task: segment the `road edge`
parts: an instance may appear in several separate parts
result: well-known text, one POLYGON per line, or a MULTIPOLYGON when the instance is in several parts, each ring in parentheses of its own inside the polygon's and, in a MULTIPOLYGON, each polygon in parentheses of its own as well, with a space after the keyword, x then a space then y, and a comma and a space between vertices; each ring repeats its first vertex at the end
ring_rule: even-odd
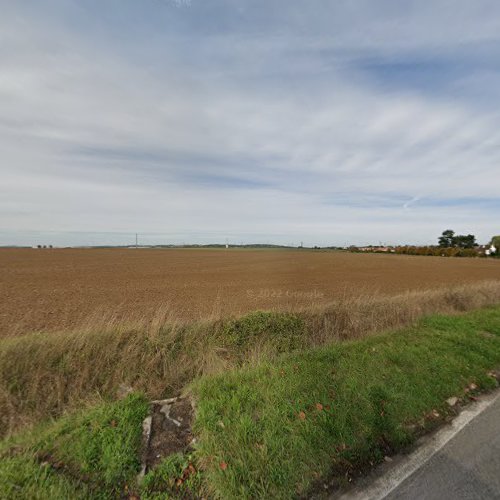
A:
POLYGON ((479 415, 500 398, 500 389, 497 389, 464 408, 448 425, 429 436, 424 437, 413 452, 405 456, 400 456, 398 461, 393 464, 384 464, 374 470, 363 480, 351 489, 345 492, 338 498, 342 500, 381 500, 388 495, 404 481, 424 465, 450 441, 479 415))

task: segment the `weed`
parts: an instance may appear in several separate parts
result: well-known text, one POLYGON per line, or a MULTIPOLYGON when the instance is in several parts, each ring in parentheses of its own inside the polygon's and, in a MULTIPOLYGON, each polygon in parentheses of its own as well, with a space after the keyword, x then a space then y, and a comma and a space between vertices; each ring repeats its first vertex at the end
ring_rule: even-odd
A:
POLYGON ((153 399, 173 396, 198 376, 220 373, 244 364, 254 366, 290 351, 364 337, 371 334, 412 324, 423 316, 438 312, 452 314, 500 302, 500 282, 488 282, 479 284, 441 290, 413 292, 397 296, 347 296, 327 306, 286 313, 272 312, 256 312, 237 318, 182 324, 172 321, 162 310, 149 321, 128 325, 113 319, 108 323, 98 322, 84 330, 33 334, 0 340, 0 436, 47 418, 59 416, 65 411, 87 404, 115 398, 119 387, 125 384, 153 399))

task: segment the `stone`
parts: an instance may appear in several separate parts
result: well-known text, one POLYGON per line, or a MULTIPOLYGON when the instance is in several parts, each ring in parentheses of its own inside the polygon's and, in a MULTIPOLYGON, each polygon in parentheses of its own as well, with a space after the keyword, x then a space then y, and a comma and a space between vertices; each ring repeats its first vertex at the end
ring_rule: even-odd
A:
POLYGON ((171 422, 178 427, 181 427, 181 422, 175 419, 170 416, 170 412, 172 405, 171 403, 168 403, 161 406, 160 412, 164 414, 165 418, 171 422))
MULTIPOLYGON (((143 447, 147 449, 149 447, 149 443, 151 438, 152 420, 152 416, 148 416, 143 420, 143 424, 142 443, 143 447)), ((137 478, 138 483, 140 484, 144 478, 147 471, 147 465, 144 460, 141 464, 141 468, 137 478)))
POLYGON ((456 397, 451 397, 446 400, 447 404, 451 407, 455 406, 458 401, 458 398, 456 397))

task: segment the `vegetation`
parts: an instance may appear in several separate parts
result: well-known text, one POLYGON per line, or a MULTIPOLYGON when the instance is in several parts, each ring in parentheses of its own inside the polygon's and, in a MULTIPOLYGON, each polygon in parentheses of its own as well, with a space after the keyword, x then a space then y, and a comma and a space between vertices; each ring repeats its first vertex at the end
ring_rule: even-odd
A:
MULTIPOLYGON (((454 231, 449 229, 444 231, 438 240, 438 245, 417 246, 415 245, 401 245, 393 247, 377 246, 371 246, 359 248, 354 246, 348 247, 351 252, 392 253, 409 255, 428 256, 455 257, 483 257, 490 256, 497 257, 499 252, 491 254, 486 252, 485 246, 479 246, 474 235, 470 234, 466 235, 456 235, 454 231)), ((500 248, 500 236, 494 237, 490 244, 495 246, 496 248, 500 248)))
POLYGON ((197 453, 213 495, 220 498, 289 498, 302 495, 320 478, 340 477, 406 446, 414 440, 419 430, 431 428, 451 411, 445 400, 452 396, 465 397, 464 388, 493 388, 498 383, 489 370, 500 366, 500 307, 455 317, 433 316, 408 329, 347 343, 333 345, 283 357, 279 361, 200 380, 194 387, 197 403, 196 433, 201 441, 197 453))
POLYGON ((439 239, 439 246, 443 248, 452 248, 473 249, 477 244, 475 236, 471 234, 465 235, 456 235, 453 230, 448 229, 444 231, 439 239))
POLYGON ((60 416, 65 410, 80 407, 84 404, 114 399, 122 386, 129 386, 153 399, 174 396, 188 383, 199 376, 225 372, 234 367, 257 364, 261 361, 275 359, 277 355, 290 351, 323 345, 334 341, 354 339, 376 332, 411 324, 424 315, 440 312, 445 313, 461 312, 500 302, 500 282, 493 281, 453 288, 413 292, 395 296, 348 296, 325 307, 310 308, 294 313, 255 313, 239 318, 196 323, 185 325, 166 322, 161 315, 130 325, 120 325, 113 321, 107 326, 100 322, 86 330, 30 335, 0 340, 0 435, 7 435, 15 430, 47 418, 60 416))
POLYGON ((412 255, 427 256, 456 257, 484 257, 484 254, 473 248, 448 247, 432 246, 399 246, 395 248, 395 253, 400 254, 412 255))
POLYGON ((476 238, 473 234, 463 235, 457 235, 453 230, 449 229, 444 231, 438 240, 438 246, 399 246, 395 248, 395 253, 401 254, 416 255, 438 256, 451 257, 474 257, 485 256, 484 251, 477 248, 477 243, 476 238))
POLYGON ((432 246, 425 246, 403 245, 405 246, 387 247, 378 247, 372 246, 359 248, 357 247, 350 247, 348 251, 356 253, 358 252, 369 253, 389 253, 405 255, 426 256, 453 257, 485 257, 486 255, 483 249, 473 248, 450 247, 432 246))
POLYGON ((138 456, 142 432, 142 422, 148 411, 148 405, 143 396, 132 395, 122 401, 105 404, 62 418, 55 422, 40 426, 32 432, 4 441, 0 449, 0 498, 95 498, 110 498, 119 497, 130 483, 134 483, 140 462, 138 456))
MULTIPOLYGON (((169 456, 138 485, 136 478, 138 473, 142 422, 148 411, 147 401, 141 394, 133 394, 118 402, 104 402, 39 426, 32 431, 10 437, 0 444, 0 498, 96 498, 109 499, 123 497, 148 499, 208 496, 218 498, 287 498, 309 494, 311 489, 324 484, 338 484, 358 471, 409 445, 422 431, 435 427, 454 411, 445 401, 453 395, 465 401, 478 391, 491 389, 498 384, 493 370, 500 366, 500 310, 499 306, 462 315, 428 317, 412 327, 366 338, 281 355, 272 362, 264 361, 252 366, 246 365, 222 374, 203 377, 194 381, 189 390, 197 402, 194 427, 197 443, 193 451, 169 456)), ((264 315, 227 329, 230 334, 246 332, 233 337, 248 339, 250 324, 259 327, 262 321, 280 329, 284 323, 264 315)))
POLYGON ((50 467, 42 466, 41 463, 27 453, 17 456, 10 456, 7 452, 0 460, 0 497, 3 499, 35 500, 56 499, 82 499, 88 497, 88 489, 83 485, 78 485, 69 478, 61 475, 51 469, 50 467))

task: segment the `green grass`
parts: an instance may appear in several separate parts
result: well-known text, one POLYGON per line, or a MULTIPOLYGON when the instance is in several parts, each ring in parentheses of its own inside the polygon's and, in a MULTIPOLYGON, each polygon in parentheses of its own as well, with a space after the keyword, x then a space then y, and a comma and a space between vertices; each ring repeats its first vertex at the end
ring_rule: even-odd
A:
POLYGON ((413 442, 418 430, 436 425, 449 410, 445 401, 452 395, 462 396, 466 385, 474 381, 480 389, 492 389, 498 382, 486 372, 500 365, 500 307, 454 317, 433 316, 422 321, 415 327, 362 340, 325 347, 283 357, 280 361, 203 379, 192 387, 197 400, 196 433, 199 439, 197 458, 204 468, 205 479, 213 496, 224 498, 286 498, 306 494, 317 478, 332 476, 381 460, 384 455, 400 449, 413 442), (441 415, 437 418, 430 414, 434 409, 441 415))
POLYGON ((20 435, 4 442, 0 449, 0 498, 89 498, 111 498, 119 496, 127 484, 133 484, 139 467, 138 451, 140 446, 142 430, 142 422, 148 411, 148 404, 142 395, 132 395, 121 401, 104 404, 86 411, 64 417, 55 422, 43 425, 29 433, 20 435))
POLYGON ((202 498, 202 477, 199 472, 193 464, 195 460, 194 454, 190 453, 177 453, 163 460, 157 468, 149 472, 146 475, 140 486, 140 494, 141 500, 147 500, 171 498, 202 498))
POLYGON ((88 498, 89 494, 87 487, 84 485, 79 485, 75 482, 63 476, 52 471, 49 467, 40 465, 40 463, 26 455, 12 457, 2 457, 0 464, 0 499, 6 499, 32 500, 61 499, 75 499, 88 498))
POLYGON ((139 453, 143 419, 149 411, 145 396, 134 394, 118 402, 106 402, 40 425, 35 430, 9 438, 0 444, 0 498, 42 499, 91 498, 114 499, 136 493, 142 499, 189 498, 202 496, 213 498, 290 498, 307 495, 319 482, 341 478, 411 444, 420 432, 438 425, 451 410, 445 400, 451 396, 467 397, 463 389, 473 382, 482 390, 492 389, 498 382, 487 372, 500 367, 500 306, 457 316, 430 316, 412 327, 359 340, 287 353, 302 346, 300 336, 305 324, 298 316, 286 314, 254 314, 227 323, 221 338, 224 348, 250 353, 258 340, 271 345, 281 356, 254 366, 244 365, 223 374, 199 378, 189 388, 196 401, 195 435, 198 443, 192 453, 169 456, 138 485, 139 453))

